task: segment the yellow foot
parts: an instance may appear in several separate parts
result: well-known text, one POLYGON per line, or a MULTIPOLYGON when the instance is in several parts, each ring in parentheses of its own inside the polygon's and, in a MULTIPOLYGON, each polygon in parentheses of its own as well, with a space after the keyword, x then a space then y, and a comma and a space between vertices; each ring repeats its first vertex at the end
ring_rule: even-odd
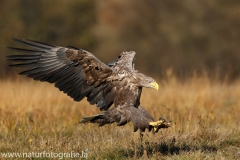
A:
POLYGON ((170 127, 170 122, 167 122, 164 118, 160 118, 159 121, 154 122, 150 122, 149 125, 152 126, 153 126, 153 132, 156 133, 157 133, 159 129, 163 128, 167 128, 170 127))

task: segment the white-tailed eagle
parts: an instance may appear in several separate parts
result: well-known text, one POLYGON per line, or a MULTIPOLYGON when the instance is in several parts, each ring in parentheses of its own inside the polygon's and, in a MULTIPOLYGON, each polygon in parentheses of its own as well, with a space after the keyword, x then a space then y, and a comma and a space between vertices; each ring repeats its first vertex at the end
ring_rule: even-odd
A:
POLYGON ((158 85, 154 79, 143 74, 134 69, 133 59, 135 55, 135 51, 126 52, 122 52, 115 61, 108 64, 102 62, 91 53, 82 49, 78 49, 71 47, 66 47, 54 46, 30 40, 21 41, 21 40, 14 39, 15 41, 33 49, 25 49, 9 47, 11 49, 25 54, 7 56, 7 59, 18 63, 10 65, 16 67, 24 67, 31 68, 19 73, 22 75, 26 75, 34 80, 45 81, 52 83, 58 88, 76 101, 81 101, 85 96, 89 103, 93 105, 95 104, 103 112, 97 115, 85 117, 80 121, 83 123, 89 122, 99 124, 99 126, 116 122, 119 127, 131 121, 134 126, 134 131, 138 130, 145 131, 146 128, 150 131, 156 132, 161 128, 166 128, 170 126, 163 118, 156 122, 149 113, 144 108, 140 106, 140 98, 142 90, 142 87, 151 88, 158 90, 158 85), (114 107, 110 107, 113 103, 114 107))

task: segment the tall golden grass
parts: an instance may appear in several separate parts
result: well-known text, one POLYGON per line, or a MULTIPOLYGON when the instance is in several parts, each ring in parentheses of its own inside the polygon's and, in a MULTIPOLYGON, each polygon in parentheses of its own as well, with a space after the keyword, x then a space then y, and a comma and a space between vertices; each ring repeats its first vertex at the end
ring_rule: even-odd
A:
POLYGON ((141 100, 141 105, 145 107, 156 120, 163 115, 169 120, 173 120, 171 128, 165 129, 154 135, 150 132, 144 133, 143 141, 140 143, 139 131, 134 133, 132 124, 130 123, 125 126, 119 127, 114 124, 99 127, 93 124, 78 124, 82 117, 99 113, 98 108, 90 105, 85 99, 80 102, 75 102, 69 97, 55 88, 53 84, 43 83, 20 77, 16 78, 9 78, 0 80, 0 152, 56 152, 88 152, 88 159, 132 159, 136 158, 143 159, 149 158, 154 159, 236 159, 240 158, 240 81, 236 81, 232 83, 227 83, 223 81, 213 80, 205 76, 200 77, 194 76, 182 82, 173 76, 169 76, 166 80, 159 80, 160 88, 158 92, 150 89, 144 89, 141 100))

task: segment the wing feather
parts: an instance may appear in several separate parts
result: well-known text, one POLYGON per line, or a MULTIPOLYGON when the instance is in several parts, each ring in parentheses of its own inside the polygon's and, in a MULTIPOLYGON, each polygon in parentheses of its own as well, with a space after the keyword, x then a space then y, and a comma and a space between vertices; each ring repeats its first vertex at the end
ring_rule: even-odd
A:
POLYGON ((9 48, 15 51, 19 52, 24 54, 6 56, 9 61, 16 62, 16 64, 12 64, 9 66, 18 67, 26 67, 30 68, 19 73, 22 75, 25 75, 36 80, 45 81, 52 83, 55 83, 55 86, 78 102, 86 96, 91 104, 96 104, 100 108, 108 109, 113 102, 116 89, 107 78, 111 76, 113 71, 109 66, 103 63, 92 54, 84 50, 71 47, 62 47, 50 45, 43 43, 35 41, 29 40, 21 41, 23 40, 13 39, 16 42, 34 49, 26 49, 10 47, 9 48))

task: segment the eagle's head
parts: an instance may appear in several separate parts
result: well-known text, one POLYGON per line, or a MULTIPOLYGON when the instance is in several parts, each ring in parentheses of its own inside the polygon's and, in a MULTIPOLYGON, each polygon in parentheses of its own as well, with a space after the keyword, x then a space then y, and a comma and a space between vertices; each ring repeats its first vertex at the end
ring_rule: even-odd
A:
POLYGON ((135 72, 136 76, 133 77, 136 79, 135 83, 140 87, 152 88, 157 90, 159 89, 159 85, 157 83, 154 79, 143 74, 138 72, 135 72))

